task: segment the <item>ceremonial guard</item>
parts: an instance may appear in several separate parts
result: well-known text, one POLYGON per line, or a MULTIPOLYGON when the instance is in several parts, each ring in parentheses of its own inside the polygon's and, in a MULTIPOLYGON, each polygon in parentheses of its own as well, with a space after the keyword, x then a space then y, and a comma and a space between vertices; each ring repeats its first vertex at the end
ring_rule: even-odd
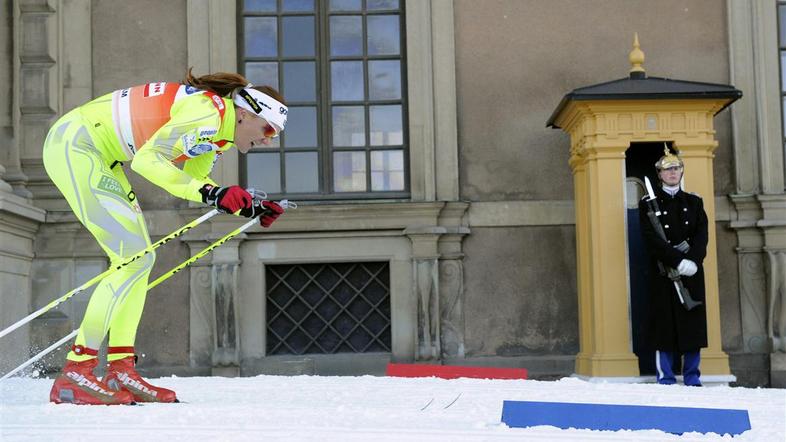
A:
POLYGON ((685 385, 701 386, 699 365, 701 348, 707 347, 707 323, 704 303, 705 297, 704 273, 702 263, 706 255, 708 239, 708 221, 701 196, 683 191, 681 184, 684 170, 683 161, 666 147, 663 156, 655 164, 660 183, 653 187, 646 178, 648 193, 639 204, 640 219, 645 243, 651 260, 649 284, 648 317, 648 340, 655 351, 658 384, 673 384, 677 381, 673 370, 675 359, 684 354, 682 374, 685 385))

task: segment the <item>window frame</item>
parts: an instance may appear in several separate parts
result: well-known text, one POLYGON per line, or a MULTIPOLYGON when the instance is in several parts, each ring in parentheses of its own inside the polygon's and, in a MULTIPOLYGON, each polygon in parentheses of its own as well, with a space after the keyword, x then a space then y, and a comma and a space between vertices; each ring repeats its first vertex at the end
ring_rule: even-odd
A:
MULTIPOLYGON (((781 153, 786 157, 786 106, 783 105, 786 98, 786 82, 783 77, 785 66, 783 66, 783 56, 786 55, 786 41, 781 41, 781 34, 786 26, 786 23, 781 23, 781 16, 780 11, 782 7, 786 12, 786 0, 779 0, 775 2, 775 20, 777 31, 776 37, 778 44, 778 89, 780 92, 780 100, 778 100, 778 106, 781 111, 780 125, 781 127, 781 153)), ((784 162, 784 173, 786 173, 786 162, 784 162)))

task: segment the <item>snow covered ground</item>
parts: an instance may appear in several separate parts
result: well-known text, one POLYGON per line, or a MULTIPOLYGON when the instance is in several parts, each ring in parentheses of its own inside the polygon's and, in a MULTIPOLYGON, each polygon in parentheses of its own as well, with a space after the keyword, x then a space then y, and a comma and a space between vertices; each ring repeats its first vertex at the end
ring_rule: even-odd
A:
POLYGON ((379 441, 572 440, 576 441, 731 440, 731 436, 691 433, 678 436, 658 431, 617 431, 562 430, 554 427, 510 428, 500 422, 503 400, 541 401, 745 409, 749 412, 752 429, 733 439, 741 441, 786 441, 786 390, 719 387, 692 388, 679 386, 600 384, 569 378, 552 382, 466 379, 446 380, 431 378, 416 379, 379 377, 260 376, 247 378, 194 377, 157 379, 154 383, 176 390, 184 404, 145 404, 141 406, 90 406, 56 405, 48 403, 48 394, 52 381, 47 379, 13 378, 0 382, 0 441, 148 441, 152 440, 183 441, 304 440, 379 441))

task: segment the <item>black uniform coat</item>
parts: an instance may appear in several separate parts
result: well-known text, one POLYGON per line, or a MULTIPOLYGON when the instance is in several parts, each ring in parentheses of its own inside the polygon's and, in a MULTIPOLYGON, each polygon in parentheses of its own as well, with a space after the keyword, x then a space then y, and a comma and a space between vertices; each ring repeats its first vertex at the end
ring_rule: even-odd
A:
POLYGON ((695 351, 707 346, 707 333, 704 276, 702 263, 705 257, 708 238, 708 222, 701 197, 680 190, 673 197, 657 186, 654 190, 661 213, 659 219, 669 242, 665 242, 657 236, 647 215, 649 208, 645 198, 639 203, 639 213, 642 232, 650 259, 650 285, 648 305, 648 341, 654 350, 677 352, 695 351), (680 303, 673 282, 666 276, 661 275, 657 265, 658 260, 666 266, 676 269, 682 259, 688 259, 697 264, 698 270, 692 277, 682 276, 682 282, 694 300, 702 301, 702 305, 688 312, 680 303), (688 242, 690 249, 686 254, 672 248, 684 240, 688 242))

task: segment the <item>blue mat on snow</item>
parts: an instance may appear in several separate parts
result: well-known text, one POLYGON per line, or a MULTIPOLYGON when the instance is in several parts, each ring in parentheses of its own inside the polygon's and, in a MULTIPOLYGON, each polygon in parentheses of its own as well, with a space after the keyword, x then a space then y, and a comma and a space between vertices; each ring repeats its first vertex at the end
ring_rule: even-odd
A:
POLYGON ((553 402, 503 401, 502 422, 511 427, 528 427, 542 425, 554 426, 562 429, 621 430, 644 430, 655 429, 674 434, 680 434, 690 432, 726 434, 737 435, 751 428, 747 410, 649 406, 565 403, 553 402))

